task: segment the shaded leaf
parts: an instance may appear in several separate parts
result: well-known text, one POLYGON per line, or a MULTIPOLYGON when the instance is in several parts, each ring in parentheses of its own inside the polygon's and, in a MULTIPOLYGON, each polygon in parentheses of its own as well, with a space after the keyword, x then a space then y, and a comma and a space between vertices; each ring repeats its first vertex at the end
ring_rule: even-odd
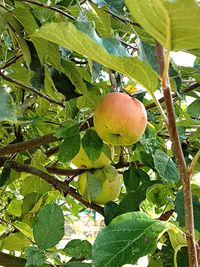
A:
POLYGON ((106 226, 109 225, 112 220, 115 216, 116 211, 118 206, 116 203, 111 201, 111 202, 106 203, 104 207, 104 221, 106 226))
POLYGON ((140 41, 142 42, 139 42, 140 49, 139 58, 143 61, 150 65, 154 70, 155 71, 159 74, 160 74, 160 70, 158 62, 158 59, 156 51, 155 46, 151 45, 146 42, 140 41))
POLYGON ((11 173, 11 168, 9 160, 7 160, 4 165, 2 171, 0 175, 0 187, 4 186, 9 178, 11 173))
POLYGON ((95 0, 93 1, 99 5, 99 7, 105 6, 109 8, 113 13, 120 14, 120 15, 124 13, 124 9, 123 11, 125 5, 124 0, 119 0, 115 1, 109 0, 95 0))
MULTIPOLYGON (((175 203, 175 210, 178 215, 177 220, 178 221, 180 226, 185 226, 185 220, 184 203, 183 196, 183 192, 182 190, 177 193, 175 203)), ((198 231, 200 232, 200 220, 199 222, 200 214, 200 202, 197 196, 196 195, 192 195, 193 206, 194 218, 194 228, 198 231)))
POLYGON ((16 107, 11 96, 4 88, 0 86, 0 121, 9 121, 13 122, 17 121, 17 112, 16 107))
POLYGON ((5 27, 7 20, 7 11, 1 7, 0 8, 0 35, 1 35, 3 31, 5 28, 5 27))
POLYGON ((61 72, 61 73, 55 69, 52 68, 51 71, 51 77, 58 92, 62 93, 65 97, 66 101, 70 100, 71 99, 75 98, 81 95, 75 91, 76 87, 75 86, 72 82, 65 74, 61 72))
POLYGON ((29 41, 26 41, 30 52, 31 57, 31 61, 29 66, 32 73, 30 80, 31 85, 35 88, 39 90, 40 89, 44 87, 44 77, 45 79, 44 71, 44 67, 45 66, 41 65, 40 60, 39 58, 36 50, 33 43, 29 41))
POLYGON ((67 256, 73 257, 79 259, 82 257, 83 257, 88 260, 91 259, 92 253, 92 246, 90 242, 86 240, 75 239, 70 241, 69 241, 65 247, 63 251, 65 252, 67 256))

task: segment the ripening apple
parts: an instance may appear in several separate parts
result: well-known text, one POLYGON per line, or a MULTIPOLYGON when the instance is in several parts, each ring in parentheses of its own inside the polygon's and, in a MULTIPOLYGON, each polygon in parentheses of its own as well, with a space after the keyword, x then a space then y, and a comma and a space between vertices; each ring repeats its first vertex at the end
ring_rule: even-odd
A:
POLYGON ((109 165, 107 165, 100 169, 95 170, 94 172, 88 171, 85 172, 79 175, 78 182, 78 189, 79 193, 83 196, 83 199, 87 200, 87 201, 96 203, 97 204, 103 205, 108 202, 117 199, 120 193, 121 187, 121 183, 119 175, 117 171, 113 166, 109 165))
POLYGON ((77 155, 73 158, 71 162, 78 168, 89 168, 87 169, 96 168, 100 168, 111 163, 110 159, 104 154, 104 152, 101 153, 99 158, 96 161, 92 162, 88 157, 85 151, 82 146, 81 146, 79 151, 77 155))
POLYGON ((128 95, 124 93, 112 92, 114 93, 109 93, 101 99, 99 103, 98 103, 94 112, 94 118, 93 116, 95 130, 102 140, 111 145, 120 146, 126 145, 130 145, 136 143, 142 136, 145 130, 147 123, 147 114, 144 106, 138 99, 132 98, 128 95))

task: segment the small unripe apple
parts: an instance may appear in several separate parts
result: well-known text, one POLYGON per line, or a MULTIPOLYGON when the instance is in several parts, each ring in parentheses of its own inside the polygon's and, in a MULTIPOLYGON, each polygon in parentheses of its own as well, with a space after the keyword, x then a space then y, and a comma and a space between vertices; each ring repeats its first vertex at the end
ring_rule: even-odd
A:
POLYGON ((77 168, 89 168, 87 169, 96 168, 100 168, 111 163, 110 159, 104 154, 104 152, 101 153, 99 158, 96 161, 92 162, 88 157, 85 151, 81 145, 79 152, 78 153, 71 161, 77 168))
POLYGON ((109 93, 104 97, 100 101, 97 105, 93 116, 95 130, 102 140, 109 144, 117 146, 130 145, 136 143, 142 136, 145 130, 147 123, 147 114, 144 106, 138 99, 132 98, 128 95, 124 93, 112 92, 114 93, 109 93))
POLYGON ((85 172, 79 175, 78 182, 78 190, 85 200, 96 203, 102 205, 103 205, 108 202, 117 199, 120 193, 121 187, 121 183, 119 175, 117 171, 113 166, 107 165, 100 169, 95 170, 94 172, 88 171, 85 172))

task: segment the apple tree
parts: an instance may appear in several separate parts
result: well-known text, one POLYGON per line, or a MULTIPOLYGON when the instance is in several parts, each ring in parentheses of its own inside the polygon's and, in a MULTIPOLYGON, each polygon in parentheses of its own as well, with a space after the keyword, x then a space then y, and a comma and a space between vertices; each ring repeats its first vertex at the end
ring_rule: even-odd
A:
POLYGON ((127 264, 135 264, 143 256, 148 256, 148 266, 184 266, 197 267, 200 255, 200 123, 200 3, 196 0, 115 0, 0 0, 0 169, 0 265, 7 267, 37 266, 94 267, 121 267, 127 264), (92 244, 87 240, 71 239, 62 250, 58 244, 64 237, 68 229, 64 227, 66 220, 79 219, 80 212, 92 210, 101 215, 104 224, 92 244), (171 51, 186 53, 194 57, 194 64, 190 66, 177 64, 171 51), (140 103, 143 111, 130 108, 123 100, 122 95, 132 103, 140 103), (93 119, 97 106, 108 95, 112 96, 95 116, 95 124, 93 119), (123 142, 122 133, 128 141, 123 142), (136 138, 128 138, 135 134, 136 138), (117 95, 116 101, 112 98, 117 95))

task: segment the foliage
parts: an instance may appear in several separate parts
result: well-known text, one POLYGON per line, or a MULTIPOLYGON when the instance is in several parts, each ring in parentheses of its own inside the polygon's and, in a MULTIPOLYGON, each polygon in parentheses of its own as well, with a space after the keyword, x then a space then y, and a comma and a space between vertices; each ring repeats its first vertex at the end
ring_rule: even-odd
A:
POLYGON ((160 66, 156 48, 159 41, 168 51, 183 51, 196 56, 193 67, 178 66, 171 57, 169 67, 169 75, 178 132, 184 157, 192 177, 192 194, 196 239, 200 240, 200 227, 199 223, 200 207, 200 164, 199 159, 200 137, 200 66, 200 12, 199 1, 191 0, 163 1, 128 0, 124 1, 96 0, 49 0, 5 0, 0 2, 0 166, 0 265, 12 266, 69 266, 120 267, 127 263, 136 263, 141 256, 149 255, 149 266, 186 266, 188 262, 186 247, 183 195, 179 166, 173 152, 168 131, 162 111, 166 109, 160 88, 159 81, 160 66), (142 101, 146 108, 148 117, 148 124, 144 135, 136 144, 126 147, 112 147, 104 143, 97 134, 93 126, 92 116, 97 103, 101 98, 112 90, 124 92, 142 101), (102 206, 89 202, 77 192, 77 177, 85 169, 75 169, 71 162, 78 153, 81 146, 91 162, 95 162, 103 152, 119 172, 122 185, 119 198, 102 206), (105 224, 98 234, 93 245, 87 240, 72 239, 62 250, 59 242, 64 240, 65 220, 72 222, 79 219, 82 211, 92 210, 100 214, 105 224), (9 254, 8 259, 4 250, 9 254))

